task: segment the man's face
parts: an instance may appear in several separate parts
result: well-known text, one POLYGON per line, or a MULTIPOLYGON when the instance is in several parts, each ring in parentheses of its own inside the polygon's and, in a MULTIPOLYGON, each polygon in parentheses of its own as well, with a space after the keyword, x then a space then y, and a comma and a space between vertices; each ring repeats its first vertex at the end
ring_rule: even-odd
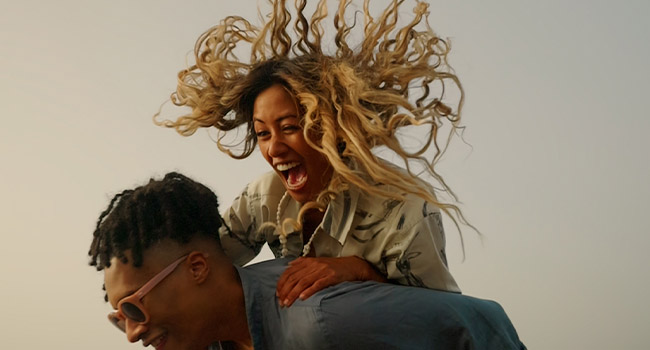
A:
MULTIPOLYGON (((192 316, 192 295, 191 282, 187 280, 187 262, 183 261, 170 274, 143 297, 140 301, 149 317, 148 321, 142 324, 125 317, 125 331, 129 342, 136 342, 140 339, 145 347, 151 345, 158 350, 197 349, 205 349, 211 342, 204 337, 206 333, 202 327, 201 321, 192 316)), ((109 302, 115 310, 120 300, 131 295, 139 289, 153 277, 175 260, 163 254, 145 254, 142 266, 137 268, 133 266, 131 256, 127 254, 129 261, 125 264, 113 257, 111 266, 105 270, 105 286, 109 302)))

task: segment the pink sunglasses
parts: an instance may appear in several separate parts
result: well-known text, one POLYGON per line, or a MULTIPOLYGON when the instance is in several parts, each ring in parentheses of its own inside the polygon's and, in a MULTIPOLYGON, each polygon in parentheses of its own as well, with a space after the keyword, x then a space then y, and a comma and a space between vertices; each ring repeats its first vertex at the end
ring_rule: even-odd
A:
POLYGON ((172 263, 147 282, 138 290, 132 294, 120 300, 117 306, 117 311, 109 313, 108 318, 111 323, 123 332, 126 330, 126 318, 143 325, 149 321, 149 315, 140 300, 157 285, 174 271, 177 267, 189 255, 184 255, 172 263))

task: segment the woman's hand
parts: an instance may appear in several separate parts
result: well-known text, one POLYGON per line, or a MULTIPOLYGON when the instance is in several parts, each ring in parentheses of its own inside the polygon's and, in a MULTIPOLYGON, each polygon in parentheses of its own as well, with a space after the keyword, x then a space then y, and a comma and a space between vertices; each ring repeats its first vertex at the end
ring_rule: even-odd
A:
POLYGON ((386 278, 377 272, 373 266, 369 263, 361 258, 354 256, 349 257, 301 257, 290 262, 288 267, 281 276, 278 282, 276 293, 281 306, 291 306, 297 298, 304 300, 308 298, 315 293, 327 287, 346 281, 363 281, 372 280, 380 282, 387 282, 386 278))

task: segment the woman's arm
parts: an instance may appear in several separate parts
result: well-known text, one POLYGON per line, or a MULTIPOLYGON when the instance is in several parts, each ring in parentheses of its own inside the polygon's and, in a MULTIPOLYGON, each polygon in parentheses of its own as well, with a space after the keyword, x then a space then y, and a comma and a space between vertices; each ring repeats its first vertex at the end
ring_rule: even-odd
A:
POLYGON ((346 281, 370 281, 387 282, 387 279, 375 269, 372 265, 362 258, 355 256, 347 257, 302 257, 290 262, 288 267, 280 278, 277 285, 276 294, 279 300, 281 306, 291 306, 297 298, 306 299, 315 293, 327 287, 346 281))
MULTIPOLYGON (((385 218, 372 228, 379 233, 366 236, 370 238, 363 245, 354 244, 358 246, 347 251, 363 257, 352 256, 336 258, 302 258, 295 260, 280 278, 276 292, 281 305, 289 306, 298 298, 305 299, 324 288, 345 281, 360 281, 371 280, 455 292, 461 292, 448 268, 445 250, 445 239, 441 215, 437 208, 416 198, 398 206, 394 206, 394 210, 379 216, 385 218)), ((361 236, 354 228, 351 236, 361 236)))
POLYGON ((403 230, 397 234, 392 235, 393 239, 388 241, 383 257, 388 279, 399 284, 455 292, 461 292, 448 268, 445 250, 445 238, 442 226, 441 215, 438 210, 430 210, 426 204, 416 220, 409 226, 405 225, 403 230))

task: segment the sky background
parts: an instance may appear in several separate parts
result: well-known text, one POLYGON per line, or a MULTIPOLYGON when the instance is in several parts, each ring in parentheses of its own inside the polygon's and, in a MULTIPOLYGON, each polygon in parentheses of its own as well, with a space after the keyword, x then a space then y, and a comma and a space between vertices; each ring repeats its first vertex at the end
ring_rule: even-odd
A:
MULTIPOLYGON (((452 43, 451 62, 467 91, 464 118, 466 144, 457 139, 441 165, 441 171, 460 198, 466 215, 485 235, 483 242, 468 229, 465 233, 467 258, 463 261, 458 236, 447 221, 448 255, 453 273, 465 294, 500 301, 529 349, 596 349, 649 348, 650 301, 648 203, 650 196, 649 118, 650 2, 638 0, 610 1, 444 0, 431 2, 431 26, 452 43)), ((198 35, 227 15, 236 14, 255 20, 257 1, 176 0, 52 1, 2 1, 0 15, 0 119, 0 338, 5 349, 137 349, 105 321, 110 307, 103 302, 102 274, 87 266, 87 252, 97 217, 115 193, 172 170, 180 171, 213 188, 225 209, 245 184, 270 168, 259 155, 238 162, 220 153, 205 130, 187 138, 153 124, 150 118, 176 87, 176 73, 184 67, 198 35)), ((372 1, 373 9, 379 10, 386 1, 372 1)), ((409 0, 402 11, 411 14, 409 0)), ((182 111, 167 108, 173 116, 182 111)))

